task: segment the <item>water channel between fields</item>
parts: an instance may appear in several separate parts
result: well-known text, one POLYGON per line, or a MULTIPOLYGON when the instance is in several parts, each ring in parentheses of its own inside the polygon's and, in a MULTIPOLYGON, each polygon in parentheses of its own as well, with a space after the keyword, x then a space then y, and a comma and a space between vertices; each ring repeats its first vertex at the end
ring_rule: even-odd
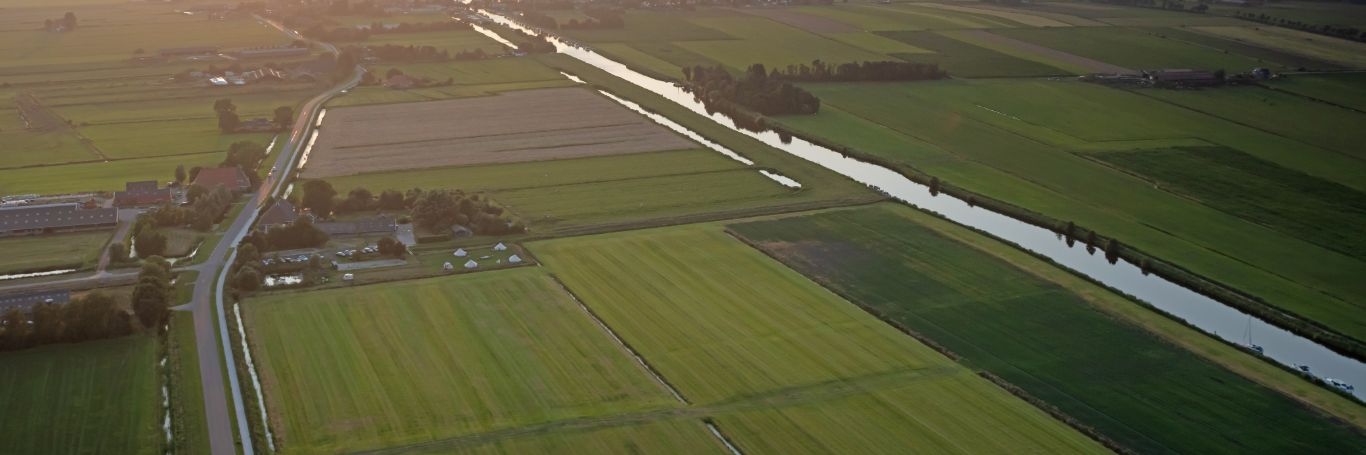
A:
MULTIPOLYGON (((1251 342, 1261 347, 1265 357, 1287 366, 1307 365, 1314 376, 1334 379, 1366 388, 1366 364, 1333 351, 1324 346, 1158 276, 1144 273, 1137 265, 1121 260, 1112 265, 1101 252, 1089 252, 1082 241, 1071 247, 1054 232, 966 202, 944 194, 932 196, 929 189, 888 168, 848 157, 838 152, 796 137, 782 137, 775 131, 754 132, 738 128, 730 118, 720 113, 709 113, 699 100, 676 84, 646 76, 602 55, 547 34, 559 53, 572 57, 661 96, 719 124, 758 140, 772 147, 802 158, 877 189, 901 201, 922 209, 935 212, 955 222, 986 232, 1041 255, 1115 289, 1134 296, 1221 339, 1241 345, 1251 342)), ((496 13, 482 11, 485 15, 501 25, 533 34, 537 32, 496 13)))

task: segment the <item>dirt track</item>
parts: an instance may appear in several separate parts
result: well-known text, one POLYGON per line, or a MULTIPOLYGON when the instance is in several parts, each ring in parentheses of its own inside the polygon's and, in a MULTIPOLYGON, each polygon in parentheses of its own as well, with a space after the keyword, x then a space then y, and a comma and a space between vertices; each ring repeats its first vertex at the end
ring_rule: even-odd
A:
POLYGON ((303 174, 307 179, 372 172, 444 166, 518 162, 694 148, 696 144, 586 89, 564 88, 512 92, 494 96, 454 100, 359 107, 330 110, 303 174))

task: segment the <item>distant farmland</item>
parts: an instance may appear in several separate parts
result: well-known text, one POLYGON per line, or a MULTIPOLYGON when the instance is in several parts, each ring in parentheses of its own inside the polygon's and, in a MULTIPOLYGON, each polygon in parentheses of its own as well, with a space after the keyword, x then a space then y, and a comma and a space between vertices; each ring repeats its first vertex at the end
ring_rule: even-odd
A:
POLYGON ((914 445, 928 451, 1082 453, 1104 452, 1100 445, 783 266, 728 236, 716 226, 688 226, 545 241, 529 245, 538 258, 693 404, 726 409, 716 418, 721 428, 745 453, 894 453, 914 445))
POLYGON ((422 103, 385 105, 331 110, 328 114, 320 136, 303 173, 308 179, 359 173, 440 166, 515 162, 691 148, 697 146, 690 141, 589 90, 578 88, 514 91, 495 96, 422 103))

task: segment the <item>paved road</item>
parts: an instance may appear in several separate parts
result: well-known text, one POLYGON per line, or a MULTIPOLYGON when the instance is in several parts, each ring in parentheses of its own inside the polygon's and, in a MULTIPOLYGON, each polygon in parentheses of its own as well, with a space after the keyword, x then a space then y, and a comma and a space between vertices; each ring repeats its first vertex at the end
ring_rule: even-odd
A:
MULTIPOLYGON (((284 143, 271 171, 224 234, 223 240, 219 242, 201 269, 215 273, 200 273, 195 284, 193 299, 190 305, 193 315, 211 450, 213 455, 229 455, 238 453, 233 440, 231 419, 235 418, 239 429, 239 437, 243 441, 242 454, 251 455, 255 452, 250 444, 250 433, 229 337, 223 297, 223 283, 227 274, 227 267, 236 255, 235 246, 245 236, 266 199, 281 190, 311 132, 314 120, 323 103, 341 91, 352 88, 359 83, 362 72, 358 66, 350 80, 336 86, 308 101, 301 110, 288 140, 284 143), (229 366, 226 370, 228 383, 235 410, 235 416, 229 415, 224 385, 224 364, 229 366), (219 304, 213 305, 215 298, 219 304)), ((335 47, 325 43, 318 43, 324 48, 335 52, 335 47)), ((298 36, 286 31, 292 38, 298 36)))

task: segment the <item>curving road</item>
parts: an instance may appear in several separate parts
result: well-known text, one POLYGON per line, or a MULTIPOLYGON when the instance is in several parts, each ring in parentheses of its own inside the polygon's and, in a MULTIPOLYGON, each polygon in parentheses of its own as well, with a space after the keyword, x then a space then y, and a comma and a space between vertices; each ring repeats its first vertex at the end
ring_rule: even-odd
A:
MULTIPOLYGON (((212 455, 231 455, 237 453, 232 432, 234 417, 243 446, 241 452, 247 455, 254 454, 234 357, 230 342, 223 295, 223 284, 236 253, 235 247, 248 232, 264 203, 282 190, 307 141, 321 106, 340 92, 355 87, 359 82, 364 70, 357 66, 348 80, 309 100, 302 108, 289 137, 277 157, 271 171, 248 201, 238 217, 234 220, 201 269, 216 273, 201 273, 195 283, 193 299, 189 307, 193 312, 196 340, 211 450, 212 455), (229 416, 224 380, 224 365, 235 411, 235 416, 229 416)), ((296 39, 298 35, 273 22, 265 21, 296 39)), ((320 46, 335 54, 336 48, 330 44, 318 42, 320 46)))

